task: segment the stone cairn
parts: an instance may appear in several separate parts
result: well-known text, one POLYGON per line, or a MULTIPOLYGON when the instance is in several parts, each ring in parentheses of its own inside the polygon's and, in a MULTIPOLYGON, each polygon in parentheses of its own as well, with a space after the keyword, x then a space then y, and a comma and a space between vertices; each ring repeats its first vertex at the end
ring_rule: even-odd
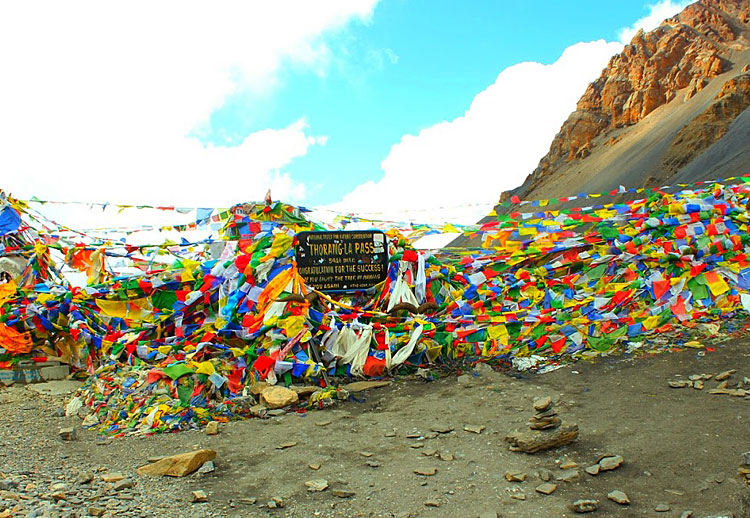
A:
POLYGON ((516 431, 506 436, 505 440, 510 446, 510 451, 519 451, 527 453, 534 453, 568 444, 576 440, 578 436, 578 424, 565 424, 555 410, 552 397, 536 398, 533 404, 535 413, 529 420, 529 427, 532 431, 516 431))
POLYGON ((554 403, 551 397, 543 397, 545 398, 535 399, 533 403, 533 407, 536 413, 529 420, 529 428, 533 430, 553 430, 559 428, 562 422, 554 408, 554 403))

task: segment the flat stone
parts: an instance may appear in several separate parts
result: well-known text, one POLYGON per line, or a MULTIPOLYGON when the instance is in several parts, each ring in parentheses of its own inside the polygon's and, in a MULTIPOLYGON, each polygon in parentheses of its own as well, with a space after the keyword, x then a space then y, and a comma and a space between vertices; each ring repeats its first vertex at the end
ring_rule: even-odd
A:
POLYGON ((566 470, 555 476, 556 481, 571 482, 580 479, 580 472, 576 469, 569 469, 571 470, 566 470))
POLYGON ((107 473, 102 475, 101 477, 103 481, 109 483, 113 483, 118 482, 124 479, 125 479, 125 477, 122 473, 118 472, 114 472, 112 473, 107 473))
POLYGON ((596 465, 589 466, 583 469, 589 474, 593 476, 598 475, 600 471, 601 468, 599 464, 594 464, 596 465))
POLYGON ((351 393, 361 392, 364 391, 384 387, 389 385, 392 383, 389 381, 359 381, 344 385, 342 388, 351 393))
POLYGON ((127 479, 120 480, 115 483, 114 486, 115 491, 120 491, 124 489, 130 489, 134 487, 135 485, 135 481, 125 478, 127 479))
POLYGON ((715 381, 722 381, 726 380, 738 371, 736 369, 732 369, 720 373, 715 376, 715 381))
POLYGON ((441 503, 439 501, 430 499, 432 500, 426 500, 424 503, 425 506, 430 507, 440 507, 441 505, 441 503))
POLYGON ((623 457, 619 455, 615 455, 602 458, 598 463, 601 471, 606 471, 613 470, 621 466, 624 461, 623 457))
POLYGON ((439 458, 444 461, 453 461, 454 459, 454 455, 451 454, 446 452, 443 452, 439 454, 439 458))
POLYGON ((360 451, 359 454, 364 457, 368 458, 373 456, 374 455, 372 452, 366 451, 360 451))
POLYGON ((206 461, 196 472, 196 473, 202 475, 212 473, 215 471, 215 465, 213 461, 206 461))
POLYGON ((468 432, 474 433, 477 434, 481 434, 482 432, 485 428, 485 426, 481 425, 464 425, 463 429, 468 432))
POLYGON ((586 513, 593 512, 597 510, 599 505, 599 501, 594 499, 580 499, 573 502, 571 507, 574 512, 579 513, 586 513))
POLYGON ((287 442, 277 445, 276 448, 277 449, 281 450, 291 448, 297 445, 297 442, 292 441, 288 442, 287 442))
POLYGON ((340 498, 349 498, 356 495, 354 491, 342 489, 334 489, 330 491, 334 495, 340 498))
POLYGON ((76 483, 81 484, 88 484, 92 482, 94 478, 94 474, 92 472, 88 471, 83 471, 78 474, 76 479, 76 483))
POLYGON ((139 475, 183 477, 192 473, 202 466, 206 462, 215 460, 217 453, 215 450, 205 449, 193 451, 164 458, 156 462, 142 466, 136 470, 139 475))
POLYGON ((534 399, 533 403, 533 407, 535 411, 541 412, 545 411, 551 407, 553 403, 552 397, 546 396, 548 397, 543 397, 534 399))
POLYGON ((106 509, 102 507, 90 506, 88 509, 88 514, 95 517, 99 517, 104 515, 106 511, 106 509))
POLYGON ((510 434, 505 437, 505 441, 510 444, 510 451, 520 451, 531 454, 569 444, 577 439, 579 433, 577 424, 563 424, 561 427, 551 432, 547 431, 535 431, 521 432, 517 431, 510 434))
POLYGON ((454 427, 449 425, 437 425, 432 427, 431 426, 431 431, 441 434, 446 434, 451 432, 454 431, 454 427))
POLYGON ((681 513, 680 518, 691 518, 693 515, 693 511, 691 510, 686 510, 681 513))
POLYGON ((509 498, 517 500, 524 501, 526 500, 526 494, 524 493, 512 493, 509 498))
POLYGON ((438 469, 433 467, 431 468, 422 468, 414 469, 414 473, 418 475, 425 476, 433 476, 437 473, 438 469))
POLYGON ((192 502, 195 503, 199 503, 206 502, 208 501, 208 497, 206 493, 202 490, 195 490, 197 491, 192 491, 192 502))
POLYGON ((206 426, 206 427, 205 431, 206 435, 218 435, 219 433, 219 423, 216 421, 210 421, 206 426))
POLYGON ((322 465, 319 463, 310 463, 309 465, 308 463, 308 468, 309 468, 316 471, 320 469, 322 465))
POLYGON ((315 423, 316 426, 322 427, 330 425, 333 422, 330 420, 323 420, 325 421, 320 421, 315 423))
POLYGON ((669 387, 672 388, 684 388, 691 385, 692 383, 688 381, 684 380, 668 380, 667 382, 669 387))
POLYGON ((381 467, 382 465, 382 463, 378 461, 370 460, 369 459, 366 463, 367 466, 370 467, 374 468, 381 467))
POLYGON ((556 491, 557 487, 558 487, 556 484, 552 483, 545 483, 536 487, 535 490, 540 493, 545 495, 549 495, 556 491))
POLYGON ((325 479, 313 479, 304 483, 307 488, 308 492, 321 492, 325 490, 329 487, 328 481, 325 479))
POLYGON ((280 409, 284 407, 298 403, 299 397, 295 391, 279 386, 272 386, 264 388, 260 395, 262 403, 269 409, 280 409))
POLYGON ((578 463, 572 460, 566 460, 559 465, 559 468, 563 470, 573 469, 578 467, 578 463))
POLYGON ((622 505, 629 505, 630 501, 627 495, 623 491, 619 490, 614 490, 609 492, 607 496, 611 500, 622 505))
POLYGON ((667 512, 671 510, 671 507, 667 504, 659 504, 655 506, 654 510, 657 512, 667 512))
POLYGON ((506 471, 504 476, 507 481, 512 482, 521 482, 525 481, 527 477, 527 473, 519 471, 506 471))
POLYGON ((75 428, 71 427, 63 427, 65 428, 60 428, 58 434, 61 439, 65 441, 72 441, 76 439, 76 432, 75 428))
POLYGON ((549 417, 538 420, 533 418, 529 420, 529 428, 533 430, 545 430, 556 429, 562 424, 562 420, 558 417, 554 416, 555 417, 549 417))

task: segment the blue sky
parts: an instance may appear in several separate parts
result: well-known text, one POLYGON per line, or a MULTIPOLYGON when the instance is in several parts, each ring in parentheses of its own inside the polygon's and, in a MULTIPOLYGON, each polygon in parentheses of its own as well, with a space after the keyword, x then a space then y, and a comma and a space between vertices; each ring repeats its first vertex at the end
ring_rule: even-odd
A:
POLYGON ((302 0, 200 2, 132 0, 126 9, 96 0, 63 3, 53 0, 0 3, 0 47, 15 51, 0 53, 0 113, 1 169, 4 189, 20 198, 207 207, 226 207, 237 202, 262 198, 269 187, 276 199, 313 207, 325 205, 344 211, 384 208, 393 211, 413 210, 442 219, 437 207, 483 205, 464 218, 471 220, 491 206, 503 190, 517 186, 533 170, 585 88, 618 51, 637 27, 652 28, 687 4, 684 0, 596 2, 526 2, 423 0, 302 0))
POLYGON ((447 0, 386 0, 378 3, 368 23, 353 23, 328 38, 332 49, 339 54, 324 75, 291 66, 285 68, 280 78, 282 86, 266 97, 256 98, 246 92, 238 92, 210 117, 210 127, 199 136, 202 142, 219 146, 234 146, 252 132, 269 127, 284 127, 303 116, 315 133, 329 136, 326 146, 316 147, 286 168, 295 179, 311 186, 306 204, 317 205, 335 202, 365 180, 376 180, 384 176, 379 164, 402 135, 414 133, 437 122, 453 119, 463 114, 476 94, 491 85, 502 70, 523 60, 552 64, 567 47, 578 42, 598 40, 618 41, 620 29, 651 13, 650 4, 639 0, 608 2, 581 0, 574 2, 512 2, 490 1, 458 2, 447 0))

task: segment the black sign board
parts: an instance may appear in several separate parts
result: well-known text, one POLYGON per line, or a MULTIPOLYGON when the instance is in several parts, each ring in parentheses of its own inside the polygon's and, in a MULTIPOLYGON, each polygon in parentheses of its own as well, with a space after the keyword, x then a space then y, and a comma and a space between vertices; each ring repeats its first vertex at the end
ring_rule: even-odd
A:
POLYGON ((388 267, 388 257, 385 234, 380 231, 306 231, 297 234, 298 243, 295 249, 296 259, 299 273, 308 285, 322 291, 360 290, 370 288, 386 279, 388 267))

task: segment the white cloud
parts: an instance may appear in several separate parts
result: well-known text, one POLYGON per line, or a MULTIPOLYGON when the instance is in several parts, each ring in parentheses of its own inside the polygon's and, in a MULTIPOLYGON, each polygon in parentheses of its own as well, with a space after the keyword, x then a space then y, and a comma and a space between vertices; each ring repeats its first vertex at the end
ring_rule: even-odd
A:
POLYGON ((548 150, 552 139, 575 106, 589 82, 596 78, 612 55, 620 51, 621 44, 601 41, 572 45, 551 65, 529 62, 514 65, 500 73, 495 83, 476 96, 465 114, 457 119, 442 122, 420 131, 418 135, 406 135, 392 149, 381 165, 385 175, 379 182, 371 181, 359 186, 334 208, 361 212, 365 209, 377 210, 388 209, 383 217, 400 220, 435 221, 449 220, 470 223, 488 211, 488 205, 461 210, 439 211, 437 207, 454 207, 467 204, 493 204, 502 191, 518 186, 548 150), (402 209, 410 210, 410 214, 403 214, 402 209))
POLYGON ((656 28, 666 19, 675 15, 681 11, 688 5, 696 0, 681 0, 679 1, 665 0, 648 6, 649 14, 639 19, 632 25, 618 31, 618 36, 621 43, 628 44, 638 31, 642 29, 647 32, 656 28))
POLYGON ((444 121, 424 129, 417 135, 406 135, 393 147, 381 164, 385 176, 380 180, 364 183, 343 198, 342 202, 332 205, 336 209, 361 213, 370 208, 373 217, 403 221, 473 223, 486 214, 503 191, 519 186, 547 152, 552 140, 591 81, 596 79, 612 55, 617 54, 639 29, 650 30, 680 11, 691 2, 666 0, 649 6, 649 14, 618 32, 621 42, 597 41, 572 45, 551 65, 529 62, 517 64, 502 71, 493 85, 477 95, 464 115, 451 121, 444 121))
POLYGON ((301 200, 305 187, 294 183, 282 169, 313 146, 325 144, 325 138, 312 136, 304 120, 251 134, 240 146, 229 148, 204 146, 186 135, 203 124, 228 96, 242 92, 262 98, 279 85, 278 73, 283 66, 302 67, 324 76, 332 55, 324 36, 356 20, 367 24, 377 0, 282 1, 264 2, 228 1, 219 2, 173 1, 116 3, 95 1, 32 1, 0 3, 0 138, 1 187, 23 198, 33 195, 47 198, 120 202, 221 205, 262 196, 270 185, 276 199, 301 200))

